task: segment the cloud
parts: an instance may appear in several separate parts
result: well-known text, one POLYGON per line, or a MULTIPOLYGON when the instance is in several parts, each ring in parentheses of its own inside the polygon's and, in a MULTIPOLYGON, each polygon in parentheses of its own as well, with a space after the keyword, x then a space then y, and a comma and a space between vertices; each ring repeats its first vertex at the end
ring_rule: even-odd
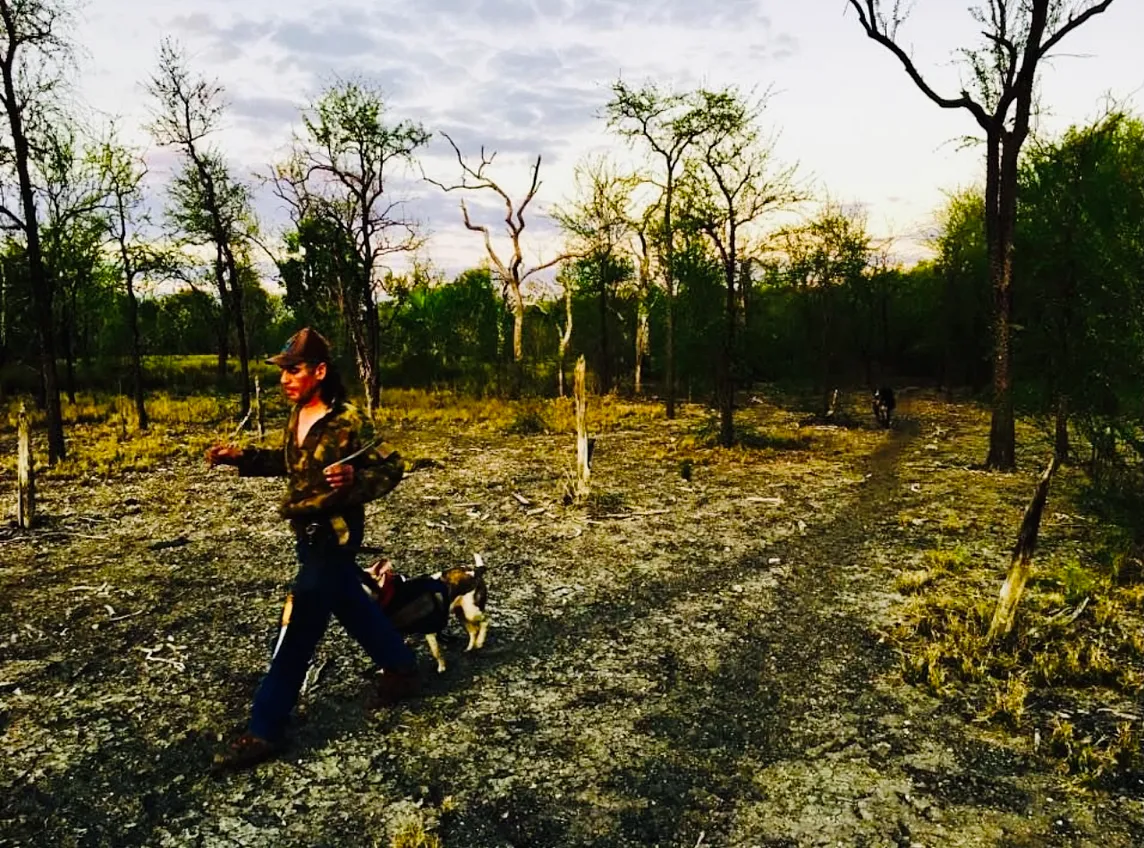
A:
POLYGON ((296 125, 301 113, 302 104, 283 97, 252 95, 240 95, 228 97, 227 114, 238 119, 245 127, 255 132, 279 135, 283 129, 296 125))
POLYGON ((273 30, 271 41, 302 61, 314 58, 345 60, 377 54, 381 41, 359 23, 343 18, 339 20, 322 19, 303 22, 293 21, 282 23, 273 30))

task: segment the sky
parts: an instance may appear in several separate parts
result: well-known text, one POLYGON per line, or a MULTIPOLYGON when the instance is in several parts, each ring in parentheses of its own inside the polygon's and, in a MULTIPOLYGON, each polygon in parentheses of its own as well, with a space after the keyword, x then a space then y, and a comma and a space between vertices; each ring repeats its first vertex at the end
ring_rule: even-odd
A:
MULTIPOLYGON (((908 263, 926 255, 925 240, 947 193, 980 181, 982 148, 964 142, 978 128, 967 111, 939 109, 916 88, 893 55, 866 37, 846 0, 343 0, 322 4, 293 0, 147 0, 89 0, 76 17, 75 40, 81 49, 77 98, 99 117, 116 116, 124 138, 144 151, 152 170, 151 194, 159 199, 174 155, 153 145, 145 130, 150 104, 144 82, 154 73, 160 40, 172 36, 185 47, 195 71, 222 84, 228 105, 224 125, 215 140, 238 176, 253 180, 286 155, 304 107, 336 79, 363 79, 384 91, 391 120, 417 120, 435 135, 420 159, 427 175, 449 184, 461 176, 454 154, 440 133, 448 133, 474 162, 481 146, 498 153, 490 174, 516 198, 526 190, 531 162, 541 155, 541 185, 524 235, 525 261, 543 261, 559 253, 562 237, 544 212, 575 197, 575 167, 588 155, 610 152, 628 162, 638 155, 608 131, 600 114, 617 77, 635 86, 650 80, 674 90, 730 86, 768 96, 762 127, 777 134, 775 158, 793 165, 818 196, 864 209, 872 236, 891 240, 893 255, 908 263)), ((1137 110, 1141 106, 1144 66, 1136 57, 1138 34, 1144 31, 1144 2, 1120 0, 1070 35, 1040 73, 1038 132, 1051 136, 1098 116, 1109 96, 1137 110)), ((937 92, 956 97, 963 72, 955 50, 975 41, 978 28, 961 0, 915 0, 899 39, 937 92)), ((405 182, 409 212, 431 236, 424 255, 449 276, 484 261, 484 241, 462 225, 458 195, 423 184, 415 171, 405 182)), ((288 220, 268 189, 257 188, 255 206, 267 232, 280 235, 288 220)), ((504 208, 470 198, 475 218, 500 232, 504 208)), ((508 240, 496 238, 493 245, 506 252, 508 240)))

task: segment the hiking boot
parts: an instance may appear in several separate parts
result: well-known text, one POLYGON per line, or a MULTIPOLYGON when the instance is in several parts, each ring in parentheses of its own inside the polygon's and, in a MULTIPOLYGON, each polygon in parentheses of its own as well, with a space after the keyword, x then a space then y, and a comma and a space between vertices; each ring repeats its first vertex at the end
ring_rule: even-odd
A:
POLYGON ((270 741, 249 733, 244 733, 231 742, 226 751, 215 755, 212 771, 216 773, 248 769, 272 758, 282 751, 285 746, 281 743, 270 741))
POLYGON ((374 710, 392 706, 404 699, 416 697, 421 691, 421 679, 418 671, 415 667, 411 669, 386 669, 378 676, 373 690, 367 699, 367 709, 374 710))

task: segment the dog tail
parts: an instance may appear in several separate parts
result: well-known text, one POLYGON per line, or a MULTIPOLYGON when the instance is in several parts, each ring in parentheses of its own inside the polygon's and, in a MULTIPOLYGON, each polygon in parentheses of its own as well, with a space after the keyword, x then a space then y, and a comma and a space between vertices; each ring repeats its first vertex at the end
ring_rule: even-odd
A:
POLYGON ((488 570, 480 553, 474 552, 474 558, 475 562, 474 573, 477 577, 481 577, 488 570))

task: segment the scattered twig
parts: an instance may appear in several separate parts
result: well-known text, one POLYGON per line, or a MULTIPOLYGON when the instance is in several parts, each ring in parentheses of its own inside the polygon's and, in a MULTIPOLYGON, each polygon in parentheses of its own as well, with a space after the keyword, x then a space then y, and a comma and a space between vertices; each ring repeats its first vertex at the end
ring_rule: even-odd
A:
POLYGON ((783 504, 783 499, 779 497, 750 496, 745 499, 749 503, 764 503, 770 505, 777 506, 783 504))
POLYGON ((235 430, 227 441, 232 442, 238 438, 239 434, 244 430, 250 419, 254 410, 252 405, 246 414, 239 423, 235 430))
POLYGON ((1124 720, 1131 721, 1141 721, 1141 716, 1136 714, 1128 713, 1109 708, 1099 708, 1097 712, 1105 713, 1124 720))
POLYGON ((186 671, 185 663, 171 658, 153 656, 152 654, 147 654, 145 657, 145 661, 162 663, 170 665, 176 668, 180 671, 186 671))
POLYGON ((514 492, 513 491, 512 495, 518 502, 522 507, 527 507, 531 506, 531 502, 521 494, 514 492))
POLYGON ((150 550, 156 551, 165 549, 178 547, 189 544, 189 539, 183 535, 170 540, 164 540, 152 543, 148 546, 150 550))
POLYGON ((626 513, 617 513, 594 516, 598 520, 623 520, 631 518, 638 518, 657 515, 667 514, 671 510, 663 509, 636 512, 635 511, 626 513))
POLYGON ((132 618, 144 614, 147 610, 141 610, 134 612, 115 616, 109 619, 109 622, 116 622, 132 618))
POLYGON ((1084 611, 1090 600, 1090 596, 1086 596, 1077 608, 1067 620, 1066 618, 1066 624, 1071 624, 1075 622, 1084 611))
POLYGON ((111 588, 111 583, 105 582, 99 586, 85 585, 81 585, 70 587, 67 591, 71 592, 84 591, 90 591, 105 595, 108 593, 111 588))
POLYGON ((137 646, 137 650, 144 652, 145 656, 145 661, 162 663, 170 665, 176 668, 180 671, 186 671, 185 663, 179 658, 159 657, 154 655, 165 649, 178 652, 187 646, 176 646, 171 643, 167 642, 154 647, 141 646, 137 646))

